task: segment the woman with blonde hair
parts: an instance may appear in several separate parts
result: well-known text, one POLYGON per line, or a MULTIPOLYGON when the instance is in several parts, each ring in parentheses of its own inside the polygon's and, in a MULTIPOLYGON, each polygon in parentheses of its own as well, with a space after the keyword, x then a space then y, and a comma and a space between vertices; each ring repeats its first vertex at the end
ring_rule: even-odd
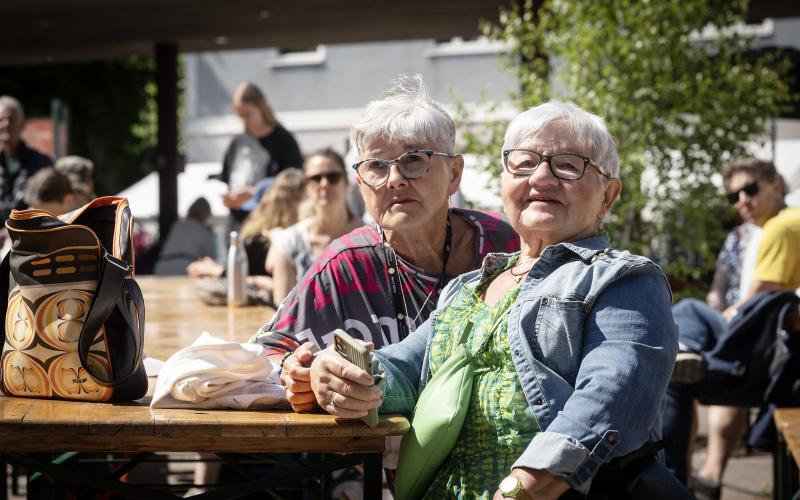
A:
POLYGON ((229 185, 230 191, 224 196, 223 202, 231 211, 233 227, 238 227, 249 213, 244 203, 253 198, 259 182, 267 178, 273 178, 285 168, 302 166, 302 157, 296 139, 276 119, 263 93, 255 84, 246 81, 239 84, 234 92, 231 104, 233 110, 242 120, 244 127, 244 133, 235 136, 225 153, 222 171, 217 177, 229 185))
MULTIPOLYGON (((303 198, 305 179, 302 171, 297 168, 290 168, 281 172, 263 195, 255 208, 245 220, 240 231, 248 258, 248 282, 257 300, 271 302, 272 280, 265 266, 267 255, 271 244, 279 231, 296 223, 298 219, 298 207, 303 198), (270 301, 266 296, 262 298, 263 292, 269 293, 270 301)), ((187 268, 188 276, 219 278, 224 276, 225 268, 209 257, 205 257, 190 264, 187 268)), ((211 287, 209 283, 205 283, 199 288, 209 291, 211 287)), ((219 291, 224 297, 224 286, 219 291)), ((218 302, 217 298, 208 301, 218 302)))
POLYGON ((259 272, 251 274, 263 274, 267 250, 275 235, 283 229, 295 224, 298 220, 299 205, 303 199, 305 180, 302 170, 298 168, 290 168, 281 172, 276 178, 273 184, 264 193, 255 209, 249 215, 242 225, 240 236, 246 243, 258 241, 264 243, 263 247, 264 259, 258 259, 259 272))
POLYGON ((273 276, 273 300, 278 304, 285 298, 321 254, 324 248, 335 239, 362 225, 361 221, 350 213, 347 206, 347 175, 344 161, 340 155, 330 148, 326 148, 309 156, 304 163, 305 189, 306 199, 311 210, 310 216, 298 222, 280 233, 275 239, 267 259, 267 271, 273 276))

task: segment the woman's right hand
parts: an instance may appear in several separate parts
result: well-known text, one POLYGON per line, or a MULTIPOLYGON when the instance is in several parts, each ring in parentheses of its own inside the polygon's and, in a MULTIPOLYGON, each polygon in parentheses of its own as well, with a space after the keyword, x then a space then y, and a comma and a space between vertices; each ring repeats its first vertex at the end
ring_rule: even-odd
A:
MULTIPOLYGON (((378 386, 373 384, 373 376, 345 359, 333 350, 329 348, 319 354, 311 365, 311 386, 319 406, 334 415, 344 418, 358 418, 366 416, 369 410, 380 406, 382 399, 382 391, 378 386)), ((371 344, 366 345, 371 349, 371 344)))
POLYGON ((308 366, 311 362, 313 358, 313 353, 319 349, 311 342, 306 342, 298 347, 293 353, 284 360, 280 375, 280 379, 285 388, 285 395, 293 410, 298 413, 312 411, 317 408, 315 396, 311 389, 310 380, 310 370, 308 366))

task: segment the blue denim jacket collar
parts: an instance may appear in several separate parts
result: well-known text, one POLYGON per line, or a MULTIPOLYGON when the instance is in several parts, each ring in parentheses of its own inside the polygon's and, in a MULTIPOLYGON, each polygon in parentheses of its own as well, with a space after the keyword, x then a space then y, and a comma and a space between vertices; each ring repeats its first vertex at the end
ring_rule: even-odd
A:
MULTIPOLYGON (((574 242, 564 242, 546 247, 541 254, 540 260, 554 263, 569 260, 569 252, 586 262, 590 262, 599 255, 607 254, 611 251, 609 239, 604 235, 596 235, 585 239, 574 242)), ((488 254, 485 258, 480 273, 480 281, 484 280, 507 266, 510 259, 520 252, 511 254, 497 253, 488 254)))

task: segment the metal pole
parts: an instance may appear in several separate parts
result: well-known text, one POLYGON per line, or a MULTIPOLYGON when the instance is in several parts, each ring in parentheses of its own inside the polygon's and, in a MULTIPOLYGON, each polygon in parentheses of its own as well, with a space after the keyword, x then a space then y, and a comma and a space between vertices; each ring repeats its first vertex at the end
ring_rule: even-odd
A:
POLYGON ((178 186, 177 182, 178 166, 178 53, 177 44, 173 42, 157 43, 155 47, 158 118, 158 138, 156 162, 156 167, 159 173, 159 238, 163 245, 172 224, 176 221, 178 214, 178 186))

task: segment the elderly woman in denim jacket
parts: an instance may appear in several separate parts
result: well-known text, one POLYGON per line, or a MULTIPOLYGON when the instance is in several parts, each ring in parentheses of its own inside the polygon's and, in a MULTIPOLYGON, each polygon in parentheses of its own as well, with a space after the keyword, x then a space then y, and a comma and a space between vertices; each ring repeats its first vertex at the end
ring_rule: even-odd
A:
MULTIPOLYGON (((608 238, 600 234, 602 222, 620 194, 619 163, 614 143, 601 118, 569 104, 550 102, 519 114, 507 128, 502 156, 504 170, 501 180, 505 214, 521 238, 521 253, 488 255, 481 269, 456 278, 446 287, 432 316, 403 342, 374 352, 376 365, 388 375, 385 393, 372 384, 372 377, 329 350, 318 356, 311 367, 312 387, 321 407, 340 417, 359 417, 380 404, 380 412, 411 414, 421 390, 450 354, 464 328, 470 328, 466 342, 471 351, 479 353, 469 410, 458 441, 427 492, 429 498, 557 498, 571 488, 587 494, 600 467, 614 458, 628 455, 660 439, 660 411, 677 350, 677 336, 670 309, 671 293, 661 270, 647 258, 611 249, 608 238)), ((630 483, 631 496, 639 498, 644 490, 677 499, 686 494, 659 461, 651 460, 630 483)))

